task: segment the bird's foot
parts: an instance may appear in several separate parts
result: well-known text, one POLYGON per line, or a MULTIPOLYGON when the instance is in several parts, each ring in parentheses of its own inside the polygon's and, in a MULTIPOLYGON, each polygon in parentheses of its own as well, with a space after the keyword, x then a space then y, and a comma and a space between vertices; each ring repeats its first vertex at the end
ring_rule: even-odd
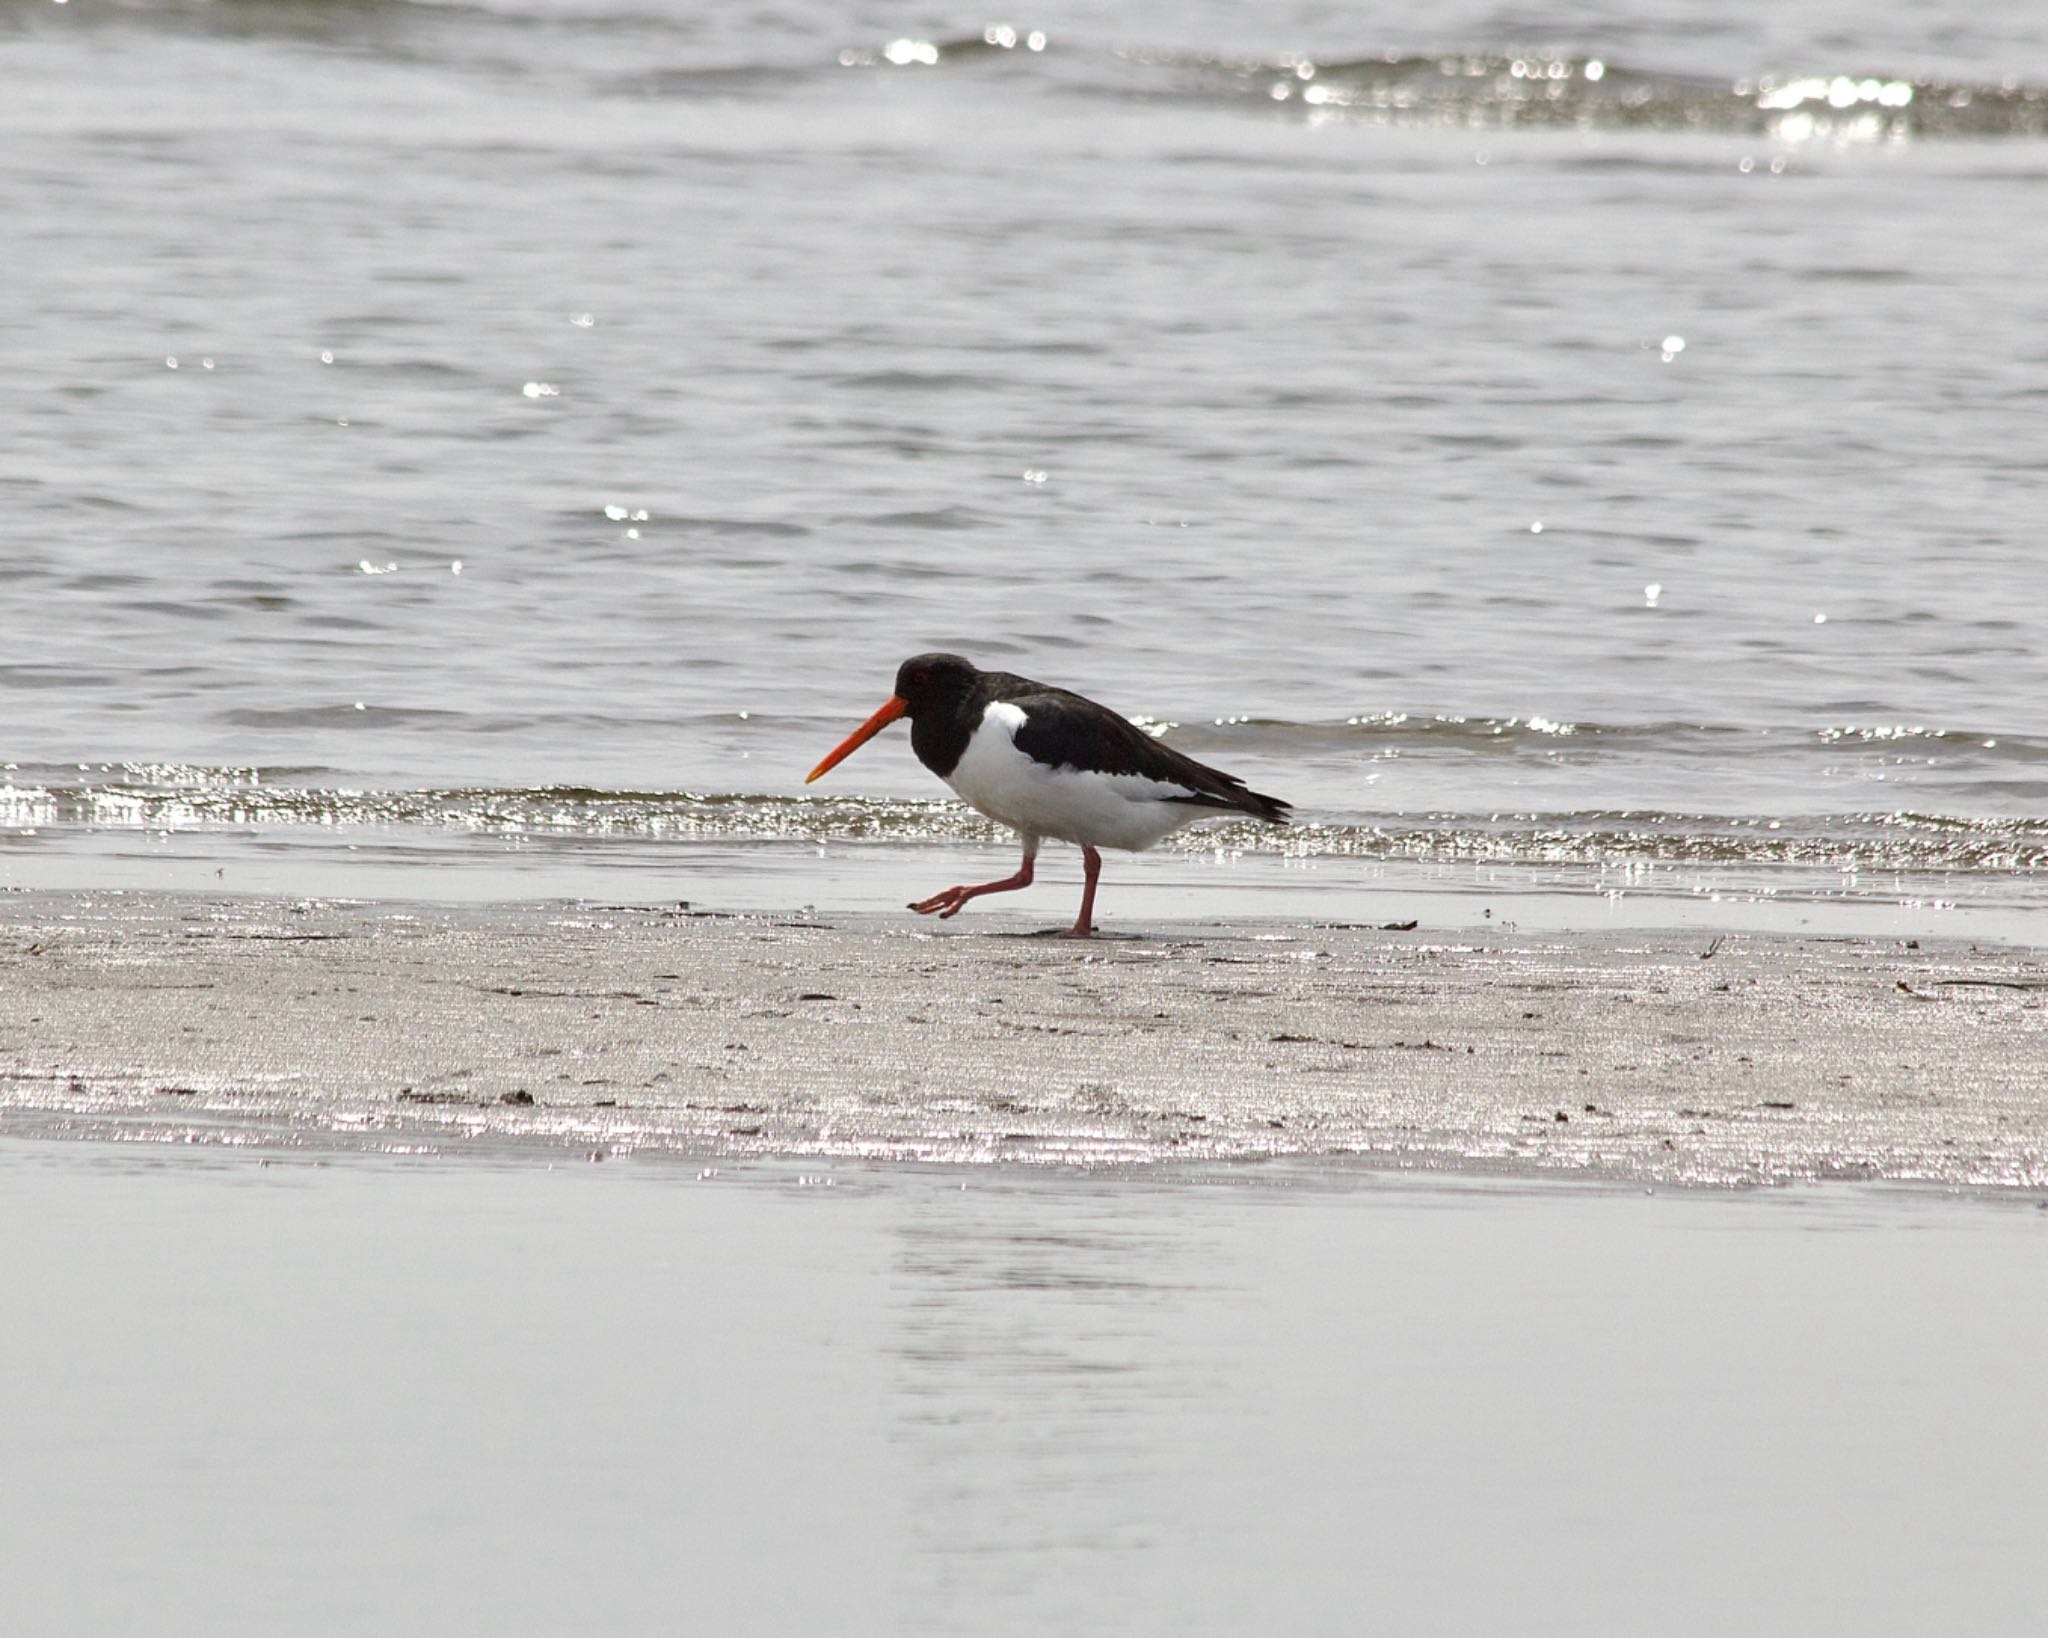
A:
POLYGON ((919 914, 937 914, 943 919, 949 919, 960 911, 974 894, 968 887, 956 885, 926 899, 910 903, 907 907, 919 914))
POLYGON ((920 914, 937 914, 943 919, 951 919, 972 899, 985 894, 1014 891, 1029 886, 1033 878, 1032 861, 1027 857, 1016 874, 1002 880, 976 885, 956 885, 926 899, 912 903, 907 907, 920 914))

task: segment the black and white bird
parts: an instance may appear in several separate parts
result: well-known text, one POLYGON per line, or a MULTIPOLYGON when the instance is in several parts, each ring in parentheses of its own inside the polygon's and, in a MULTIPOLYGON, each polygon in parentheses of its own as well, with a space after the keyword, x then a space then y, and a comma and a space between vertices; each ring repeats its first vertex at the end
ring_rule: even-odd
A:
POLYGON ((1024 857, 1015 875, 983 884, 954 886, 908 907, 949 919, 977 896, 1029 887, 1039 846, 1047 837, 1069 841, 1082 849, 1086 886, 1071 937, 1093 933, 1093 907, 1103 847, 1135 851, 1148 848, 1186 823, 1217 813, 1236 813, 1285 825, 1291 804, 1249 789, 1241 779, 1204 765, 1152 738, 1121 714, 1075 693, 1004 672, 983 671, 958 655, 928 652, 902 662, 891 698, 812 770, 806 782, 815 781, 888 725, 908 716, 916 756, 974 809, 1020 833, 1024 857))

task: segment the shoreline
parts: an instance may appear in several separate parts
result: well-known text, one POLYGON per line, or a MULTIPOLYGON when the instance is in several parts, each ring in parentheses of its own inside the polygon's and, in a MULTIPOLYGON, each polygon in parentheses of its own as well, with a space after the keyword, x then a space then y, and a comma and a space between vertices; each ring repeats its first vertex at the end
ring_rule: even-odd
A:
POLYGON ((762 1159, 1111 1168, 1268 1159, 1326 1160, 1396 1170, 1718 1188, 1840 1179, 1998 1192, 2048 1190, 2048 950, 1944 940, 1654 932, 1437 934, 1287 921, 1182 922, 1081 944, 1029 935, 1022 914, 934 925, 894 915, 754 916, 634 907, 372 905, 168 895, 42 893, 0 899, 0 1133, 295 1151, 598 1158, 652 1152, 715 1163, 762 1159))
MULTIPOLYGON (((807 913, 899 915, 907 899, 950 881, 982 880, 1014 868, 1014 842, 916 842, 861 839, 764 841, 535 834, 501 835, 340 825, 275 827, 269 834, 232 830, 43 829, 28 837, 0 833, 0 900, 105 893, 480 908, 637 902, 755 915, 765 906, 800 907, 807 913)), ((2018 883, 2034 876, 1714 861, 1363 858, 1245 852, 1221 845, 1115 857, 1101 907, 1108 926, 1144 930, 1222 920, 1291 923, 1417 921, 1439 933, 1664 931, 1964 939, 2022 947, 2048 944, 2048 914, 2018 883)), ((1034 892, 995 913, 1020 926, 1051 925, 1081 892, 1078 852, 1048 847, 1034 892)))

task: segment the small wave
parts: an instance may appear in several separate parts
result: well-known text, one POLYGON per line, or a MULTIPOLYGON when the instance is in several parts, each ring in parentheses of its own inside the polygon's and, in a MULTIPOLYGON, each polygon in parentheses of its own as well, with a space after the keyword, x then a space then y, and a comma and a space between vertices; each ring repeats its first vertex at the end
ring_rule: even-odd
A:
MULTIPOLYGON (((1112 54, 1125 73, 1096 87, 1114 94, 1250 101, 1315 117, 1404 126, 1573 128, 1746 134, 1785 142, 1920 137, 2027 137, 2048 134, 2048 85, 1848 72, 1766 74, 1750 79, 1644 70, 1602 56, 1508 49, 1357 56, 1289 53, 1255 59, 1128 47, 1112 54)), ((1006 43, 973 36, 951 39, 907 38, 841 51, 838 62, 847 68, 911 70, 986 64, 999 59, 1029 60, 1014 30, 1006 43)), ((1089 51, 1062 40, 1060 62, 1088 61, 1089 51)))
POLYGON ((14 27, 134 27, 213 40, 305 44, 457 69, 523 76, 562 66, 601 93, 641 98, 812 98, 822 77, 849 71, 916 76, 959 71, 1027 76, 1085 96, 1255 106, 1292 115, 1408 127, 1638 130, 1750 135, 1777 142, 2048 136, 2048 85, 2014 78, 1972 80, 1873 71, 1868 65, 1725 76, 1644 69, 1595 50, 1579 53, 1496 44, 1421 53, 1372 53, 1339 46, 1242 57, 1171 45, 1121 47, 1024 25, 993 23, 979 30, 900 35, 823 47, 803 19, 709 21, 695 9, 627 5, 563 8, 494 0, 101 0, 92 6, 17 7, 3 19, 14 27))
POLYGON ((1362 713, 1339 721, 1300 721, 1244 715, 1182 721, 1144 717, 1134 719, 1149 732, 1190 751, 1230 749, 1270 756, 1382 746, 1409 752, 1496 752, 1569 747, 1578 754, 1654 752, 1661 757, 1811 757, 1816 749, 1833 746, 1915 750, 1974 759, 1982 765, 2036 766, 2048 760, 2048 738, 1937 724, 1840 723, 1816 727, 1788 724, 1755 727, 1675 720, 1615 723, 1534 712, 1513 717, 1395 712, 1362 713))
MULTIPOLYGON (((352 790, 278 780, 259 769, 124 765, 64 778, 57 769, 0 786, 0 833, 23 837, 70 827, 166 832, 220 828, 321 827, 426 828, 486 835, 686 842, 919 845, 1005 842, 1011 833, 953 801, 591 789, 584 787, 352 790)), ((1557 812, 1308 815, 1284 829, 1230 820, 1179 834, 1167 847, 1194 855, 1221 851, 1291 858, 1626 869, 1654 865, 1793 867, 1848 873, 2032 875, 2048 869, 2048 820, 1983 818, 1903 811, 1779 817, 1633 810, 1557 812)))
POLYGON ((1612 128, 1745 134, 1785 141, 1834 138, 2038 136, 2048 131, 2048 86, 1973 83, 1867 74, 1765 75, 1750 81, 1640 70, 1599 57, 1541 53, 1490 52, 1321 62, 1302 56, 1254 61, 1196 60, 1183 66, 1218 91, 1318 113, 1385 124, 1612 128))
MULTIPOLYGON (((280 708, 236 707, 216 713, 219 722, 236 727, 276 730, 300 730, 326 728, 374 730, 392 727, 463 719, 464 713, 443 708, 378 706, 363 701, 280 708)), ((487 732, 491 724, 470 720, 465 724, 487 732)))
POLYGON ((935 39, 916 36, 900 36, 874 46, 851 46, 841 49, 836 60, 843 68, 914 68, 1015 58, 1026 60, 1049 49, 1050 39, 1042 29, 1019 29, 1007 24, 992 24, 980 32, 935 39))

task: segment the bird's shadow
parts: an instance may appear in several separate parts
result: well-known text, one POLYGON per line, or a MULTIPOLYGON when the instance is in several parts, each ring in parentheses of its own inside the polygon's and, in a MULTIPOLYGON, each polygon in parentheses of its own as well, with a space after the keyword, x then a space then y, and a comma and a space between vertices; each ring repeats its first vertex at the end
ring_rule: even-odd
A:
POLYGON ((978 936, 996 939, 1033 941, 1052 940, 1067 940, 1079 946, 1110 942, 1150 942, 1152 936, 1140 933, 1103 931, 1099 929, 1086 937, 1076 937, 1064 928, 1044 928, 1027 931, 995 930, 978 936))

